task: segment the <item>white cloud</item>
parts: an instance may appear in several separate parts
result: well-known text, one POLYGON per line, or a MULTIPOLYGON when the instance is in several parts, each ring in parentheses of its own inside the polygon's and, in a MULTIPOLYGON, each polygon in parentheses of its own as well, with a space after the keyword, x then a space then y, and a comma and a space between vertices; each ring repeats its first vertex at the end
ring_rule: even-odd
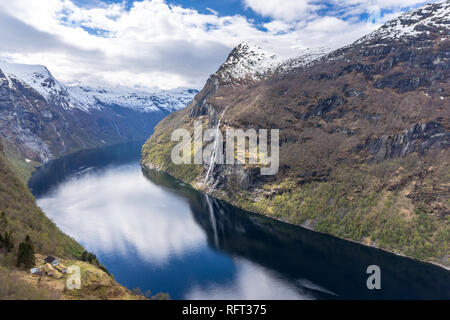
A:
POLYGON ((312 4, 311 1, 305 0, 263 0, 265 1, 257 0, 244 0, 245 5, 261 15, 271 17, 276 19, 285 20, 296 20, 307 17, 315 12, 315 10, 321 7, 316 4, 312 4))
POLYGON ((285 279, 274 271, 265 268, 252 262, 239 258, 233 258, 236 269, 236 273, 232 279, 226 283, 212 283, 205 285, 194 283, 184 296, 184 299, 193 300, 313 300, 322 294, 333 295, 336 294, 321 286, 304 279, 289 280, 285 279))
POLYGON ((201 286, 195 283, 186 294, 184 298, 190 300, 312 300, 315 298, 306 292, 301 286, 297 287, 288 282, 275 273, 269 270, 248 261, 241 259, 235 259, 235 263, 237 267, 237 271, 233 280, 225 284, 213 283, 206 286, 201 286))
MULTIPOLYGON (((108 84, 136 85, 147 87, 173 88, 178 86, 201 87, 208 76, 218 68, 233 47, 245 40, 256 41, 274 50, 284 57, 293 57, 300 48, 315 46, 336 47, 347 44, 375 28, 378 24, 341 19, 341 17, 320 16, 316 14, 317 5, 297 0, 284 0, 283 5, 273 0, 259 1, 245 0, 246 5, 261 14, 272 16, 273 20, 259 27, 241 15, 219 16, 214 10, 204 15, 195 10, 167 4, 164 0, 146 0, 134 2, 130 9, 123 4, 107 4, 85 7, 79 7, 70 0, 50 0, 46 1, 24 0, 0 1, 0 57, 19 62, 46 65, 58 79, 64 82, 82 82, 93 84, 104 82, 108 84), (292 20, 295 16, 303 19, 292 20)), ((369 1, 344 0, 345 4, 354 9, 369 1)), ((388 1, 375 0, 371 2, 388 6, 388 1)), ((418 0, 399 0, 406 6, 418 0)))
POLYGON ((204 245, 206 238, 201 229, 192 218, 188 206, 179 198, 162 192, 160 188, 148 181, 143 175, 138 166, 123 166, 118 168, 89 174, 63 182, 57 190, 38 200, 38 204, 46 213, 63 231, 77 239, 89 250, 109 255, 118 253, 124 256, 133 251, 143 260, 162 266, 168 263, 172 258, 181 256, 189 252, 195 252, 204 245), (92 197, 95 192, 96 196, 92 197))
POLYGON ((390 0, 263 0, 242 0, 245 6, 264 16, 285 21, 295 21, 316 18, 319 10, 326 9, 333 13, 345 16, 352 14, 359 14, 372 11, 375 9, 396 10, 434 1, 414 0, 398 0, 394 1, 390 0))

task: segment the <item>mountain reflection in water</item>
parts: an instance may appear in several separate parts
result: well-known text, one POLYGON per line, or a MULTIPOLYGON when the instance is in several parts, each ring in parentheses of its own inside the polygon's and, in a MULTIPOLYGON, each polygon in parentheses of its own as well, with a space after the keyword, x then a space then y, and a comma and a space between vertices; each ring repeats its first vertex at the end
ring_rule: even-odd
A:
POLYGON ((143 291, 166 292, 176 299, 327 299, 450 298, 450 272, 437 267, 311 231, 244 211, 199 192, 161 172, 139 169, 140 144, 136 143, 82 152, 49 163, 38 171, 30 181, 30 186, 47 215, 65 232, 72 236, 88 249, 96 254, 118 281, 131 289, 138 287, 143 291), (366 268, 374 264, 381 267, 382 290, 368 290, 366 268))

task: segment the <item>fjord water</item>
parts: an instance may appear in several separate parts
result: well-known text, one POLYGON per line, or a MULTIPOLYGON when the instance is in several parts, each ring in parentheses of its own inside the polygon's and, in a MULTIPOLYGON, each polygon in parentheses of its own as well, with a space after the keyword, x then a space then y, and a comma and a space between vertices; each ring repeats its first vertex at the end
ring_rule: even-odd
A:
POLYGON ((73 237, 88 250, 94 252, 118 282, 131 289, 136 288, 154 293, 167 292, 174 299, 403 299, 450 299, 450 272, 438 267, 311 231, 244 211, 199 192, 161 172, 143 171, 139 165, 141 142, 80 152, 48 163, 35 173, 29 183, 40 207, 63 231, 73 237), (381 269, 381 290, 368 290, 366 269, 370 265, 378 265, 381 269))

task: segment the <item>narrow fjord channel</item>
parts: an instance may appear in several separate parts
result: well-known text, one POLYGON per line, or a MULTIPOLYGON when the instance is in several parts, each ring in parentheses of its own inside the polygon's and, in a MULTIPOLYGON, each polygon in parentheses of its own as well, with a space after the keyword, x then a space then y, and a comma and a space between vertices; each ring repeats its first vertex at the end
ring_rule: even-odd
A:
POLYGON ((93 252, 114 276, 117 281, 131 289, 139 287, 142 291, 167 292, 174 299, 329 299, 450 298, 450 272, 441 268, 297 227, 244 211, 199 192, 161 172, 143 171, 139 164, 142 143, 134 143, 80 152, 48 163, 35 173, 29 183, 40 207, 63 231, 73 237, 88 250, 93 252), (368 290, 366 269, 370 265, 378 265, 381 269, 382 290, 368 290))

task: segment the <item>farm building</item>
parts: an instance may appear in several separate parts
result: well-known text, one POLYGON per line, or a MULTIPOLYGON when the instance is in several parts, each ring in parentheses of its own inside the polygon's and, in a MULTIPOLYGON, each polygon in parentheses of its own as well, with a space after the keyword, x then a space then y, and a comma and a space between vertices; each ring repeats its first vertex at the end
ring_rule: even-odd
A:
POLYGON ((55 266, 55 269, 62 273, 63 274, 67 273, 67 269, 64 265, 60 264, 59 264, 55 266))
POLYGON ((30 273, 33 275, 41 275, 42 273, 42 272, 41 268, 37 267, 36 268, 32 268, 30 269, 30 273))
POLYGON ((46 263, 42 268, 44 272, 47 276, 53 276, 55 274, 55 270, 51 264, 50 263, 46 263))
POLYGON ((51 256, 48 256, 48 257, 44 259, 44 263, 48 263, 52 265, 53 266, 57 266, 59 264, 59 260, 58 259, 51 256))

